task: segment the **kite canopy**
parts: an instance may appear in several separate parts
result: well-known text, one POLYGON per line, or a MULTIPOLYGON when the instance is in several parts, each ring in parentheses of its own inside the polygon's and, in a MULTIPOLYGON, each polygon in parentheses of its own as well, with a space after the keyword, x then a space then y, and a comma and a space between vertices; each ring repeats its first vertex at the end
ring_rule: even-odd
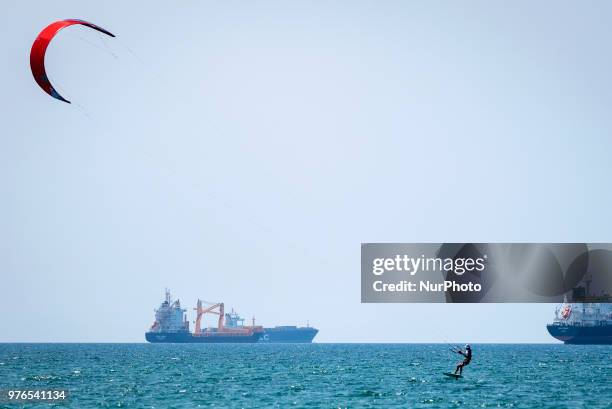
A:
POLYGON ((49 44, 56 34, 62 29, 69 26, 78 24, 86 26, 110 36, 115 37, 112 33, 100 27, 86 21, 77 19, 67 19, 54 22, 49 25, 41 31, 35 40, 31 48, 30 61, 31 70, 35 80, 40 87, 49 95, 59 100, 69 103, 71 102, 64 98, 58 93, 50 82, 46 73, 44 61, 47 48, 49 44))

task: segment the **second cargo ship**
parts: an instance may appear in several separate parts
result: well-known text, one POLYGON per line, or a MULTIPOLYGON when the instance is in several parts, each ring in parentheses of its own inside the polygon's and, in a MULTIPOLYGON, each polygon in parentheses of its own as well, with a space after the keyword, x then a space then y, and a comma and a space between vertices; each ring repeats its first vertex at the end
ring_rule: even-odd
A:
POLYGON ((179 300, 172 300, 170 292, 166 290, 165 299, 155 313, 155 322, 145 334, 145 339, 152 343, 254 343, 258 342, 265 343, 310 343, 319 331, 309 326, 304 327, 290 326, 280 326, 269 328, 255 325, 254 319, 251 325, 244 325, 244 319, 234 312, 225 313, 224 303, 205 303, 201 300, 197 301, 196 311, 195 330, 191 333, 186 311, 188 310, 182 308, 179 300), (202 328, 201 323, 205 314, 211 314, 218 315, 217 327, 202 328))
MULTIPOLYGON (((306 327, 290 326, 282 326, 268 327, 264 328, 264 332, 259 339, 259 342, 266 343, 311 343, 319 330, 308 325, 306 327)), ((226 325, 230 328, 244 328, 244 319, 240 317, 236 312, 232 311, 228 314, 226 314, 226 325)))
POLYGON ((553 336, 567 344, 601 344, 612 345, 612 298, 609 294, 603 293, 599 295, 591 295, 589 285, 591 280, 587 280, 586 287, 578 287, 573 289, 572 299, 579 302, 568 303, 566 302, 556 309, 554 322, 546 326, 548 331, 553 336))

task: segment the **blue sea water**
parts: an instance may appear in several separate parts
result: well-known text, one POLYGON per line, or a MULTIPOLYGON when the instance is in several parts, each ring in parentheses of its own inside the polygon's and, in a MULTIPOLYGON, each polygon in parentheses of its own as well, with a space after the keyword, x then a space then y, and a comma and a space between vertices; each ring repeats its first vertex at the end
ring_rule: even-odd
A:
POLYGON ((430 408, 447 407, 470 408, 612 408, 612 346, 526 345, 473 345, 474 360, 464 371, 464 378, 457 380, 443 376, 441 372, 452 371, 459 357, 442 344, 256 344, 248 345, 226 344, 156 344, 0 344, 0 389, 68 389, 71 394, 67 402, 53 405, 37 403, 17 404, 0 403, 0 407, 120 408, 268 408, 275 407, 342 408, 375 407, 430 408))

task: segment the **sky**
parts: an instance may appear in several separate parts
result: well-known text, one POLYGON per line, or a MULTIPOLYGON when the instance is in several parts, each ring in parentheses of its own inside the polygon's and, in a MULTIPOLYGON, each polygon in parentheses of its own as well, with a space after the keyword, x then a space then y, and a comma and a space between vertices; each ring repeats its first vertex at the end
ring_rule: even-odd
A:
POLYGON ((360 304, 360 243, 374 242, 609 242, 612 229, 610 173, 612 83, 610 49, 612 6, 609 2, 531 1, 504 2, 312 1, 173 1, 121 2, 4 0, 2 7, 0 83, 3 90, 0 141, 0 342, 141 342, 167 287, 190 309, 198 298, 221 302, 263 325, 312 325, 320 329, 317 342, 553 342, 544 325, 553 319, 554 304, 360 304), (46 63, 50 78, 71 105, 50 98, 34 83, 29 66, 29 51, 35 36, 50 22, 65 18, 81 18, 117 34, 114 39, 77 25, 61 31, 48 49, 46 63))

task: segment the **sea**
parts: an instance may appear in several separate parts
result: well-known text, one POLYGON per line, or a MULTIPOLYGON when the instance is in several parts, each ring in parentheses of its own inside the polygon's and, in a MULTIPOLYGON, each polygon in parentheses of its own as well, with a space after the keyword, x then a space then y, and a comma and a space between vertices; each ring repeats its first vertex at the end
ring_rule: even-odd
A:
POLYGON ((531 345, 473 344, 473 362, 465 368, 463 379, 445 377, 442 372, 453 371, 459 357, 444 344, 316 344, 0 344, 0 390, 68 390, 68 397, 61 402, 0 403, 1 408, 266 408, 612 408, 612 346, 531 345))

